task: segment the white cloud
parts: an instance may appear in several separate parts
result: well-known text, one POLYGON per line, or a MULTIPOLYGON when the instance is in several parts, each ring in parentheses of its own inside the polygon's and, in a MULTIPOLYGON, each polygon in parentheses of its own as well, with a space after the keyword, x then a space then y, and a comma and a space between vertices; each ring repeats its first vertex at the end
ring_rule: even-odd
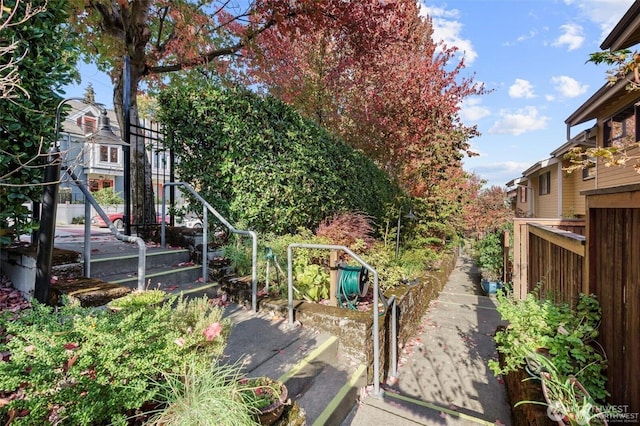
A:
POLYGON ((500 162, 494 162, 475 165, 465 160, 465 169, 469 170, 477 174, 483 179, 487 180, 487 187, 493 185, 504 187, 508 181, 521 176, 523 171, 532 165, 529 163, 510 161, 500 162))
POLYGON ((533 38, 537 35, 537 31, 536 30, 532 30, 526 35, 524 35, 517 37, 516 41, 518 42, 522 42, 533 38))
POLYGON ((467 66, 474 62, 478 55, 471 41, 463 38, 461 34, 463 26, 459 19, 459 11, 455 9, 446 9, 438 7, 426 6, 421 0, 419 4, 421 16, 430 16, 433 26, 433 33, 432 37, 435 43, 442 41, 449 47, 456 46, 464 58, 467 66))
POLYGON ((585 40, 584 32, 582 26, 577 24, 565 24, 560 27, 562 33, 551 45, 557 47, 562 47, 566 45, 569 51, 577 49, 581 47, 585 40))
POLYGON ((477 98, 469 98, 464 100, 461 106, 460 113, 460 117, 462 118, 463 122, 471 124, 475 123, 479 120, 487 116, 491 113, 489 109, 481 104, 483 99, 475 97, 477 98))
POLYGON ((580 84, 577 80, 567 76, 554 76, 551 80, 553 84, 555 90, 560 93, 564 97, 569 98, 573 98, 581 95, 587 92, 589 85, 580 84))
POLYGON ((587 18, 599 26, 601 30, 600 39, 598 45, 607 36, 634 2, 634 0, 581 0, 579 1, 565 0, 565 3, 570 5, 575 4, 587 18))
POLYGON ((508 92, 510 97, 515 98, 525 98, 529 99, 531 98, 535 98, 536 96, 534 92, 532 84, 528 81, 523 79, 516 79, 514 84, 510 86, 508 92))
POLYGON ((488 131, 489 134, 509 134, 515 136, 528 132, 546 128, 547 123, 551 118, 539 114, 537 108, 530 106, 513 112, 508 110, 500 111, 500 118, 488 131))

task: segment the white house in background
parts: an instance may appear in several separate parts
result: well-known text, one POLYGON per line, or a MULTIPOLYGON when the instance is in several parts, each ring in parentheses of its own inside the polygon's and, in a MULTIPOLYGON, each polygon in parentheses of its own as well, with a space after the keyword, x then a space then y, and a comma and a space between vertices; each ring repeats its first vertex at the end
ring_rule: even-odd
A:
MULTIPOLYGON (((124 191, 124 172, 123 149, 122 145, 112 145, 96 143, 91 139, 91 135, 98 130, 98 123, 101 112, 96 106, 78 101, 70 101, 65 104, 72 109, 60 124, 59 139, 59 146, 67 165, 71 167, 78 178, 87 185, 90 191, 94 192, 104 188, 112 188, 123 197, 124 191)), ((74 183, 70 182, 68 176, 63 175, 60 187, 60 201, 73 203, 85 201, 81 191, 74 183)), ((107 117, 109 118, 111 130, 119 137, 121 134, 114 111, 107 110, 107 117)), ((88 101, 93 101, 92 91, 91 86, 87 90, 88 101)))
MULTIPOLYGON (((66 103, 72 110, 60 124, 59 145, 67 165, 71 166, 79 180, 85 183, 91 192, 106 188, 112 188, 124 199, 124 162, 122 145, 97 143, 92 140, 91 134, 97 131, 101 112, 96 106, 78 101, 70 101, 66 103)), ((171 166, 169 154, 164 148, 159 124, 143 121, 140 127, 132 127, 132 133, 145 138, 145 144, 148 148, 147 160, 151 165, 153 189, 156 197, 161 197, 163 184, 170 181, 170 172, 171 166)), ((84 196, 79 188, 66 176, 62 176, 59 199, 60 203, 84 203, 84 196)), ((116 136, 120 137, 121 133, 114 110, 107 110, 107 115, 111 129, 116 136)), ((93 90, 89 85, 84 96, 90 102, 95 102, 93 90)))
POLYGON ((574 147, 586 148, 595 146, 596 130, 589 129, 582 132, 550 153, 550 157, 546 159, 535 163, 523 172, 521 177, 511 180, 507 185, 516 217, 557 218, 568 218, 585 217, 585 196, 581 195, 581 191, 595 189, 594 168, 587 168, 569 173, 565 170, 572 164, 564 156, 574 147))

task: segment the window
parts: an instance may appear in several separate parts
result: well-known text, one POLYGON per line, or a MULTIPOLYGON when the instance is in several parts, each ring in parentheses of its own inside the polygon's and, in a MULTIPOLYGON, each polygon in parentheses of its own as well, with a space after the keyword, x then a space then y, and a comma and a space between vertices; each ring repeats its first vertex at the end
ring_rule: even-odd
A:
POLYGON ((626 145, 637 141, 636 130, 635 107, 631 106, 613 116, 605 123, 604 130, 603 147, 609 147, 619 145, 626 145))
POLYGON ((101 162, 118 163, 118 156, 119 148, 115 147, 112 147, 104 145, 100 145, 100 153, 99 157, 101 162))
POLYGON ((90 118, 85 116, 84 119, 84 133, 87 134, 93 133, 97 131, 96 121, 94 118, 90 118))
POLYGON ((519 188, 519 192, 520 202, 522 203, 526 203, 527 201, 527 187, 521 186, 519 188))
POLYGON ((550 193, 550 172, 542 173, 539 177, 539 195, 546 195, 550 193))
POLYGON ((582 176, 583 180, 586 180, 595 178, 596 170, 596 159, 592 157, 591 157, 587 160, 589 160, 589 164, 583 167, 582 170, 582 176))
POLYGON ((113 181, 109 179, 106 179, 102 177, 98 178, 99 179, 91 178, 89 180, 89 188, 90 192, 94 192, 107 188, 112 188, 113 186, 113 181))

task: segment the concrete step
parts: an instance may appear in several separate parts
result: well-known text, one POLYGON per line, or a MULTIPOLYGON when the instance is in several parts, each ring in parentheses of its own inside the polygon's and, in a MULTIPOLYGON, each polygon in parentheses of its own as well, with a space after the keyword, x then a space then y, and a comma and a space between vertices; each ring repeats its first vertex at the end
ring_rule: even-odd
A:
POLYGON ((353 369, 338 362, 336 364, 327 366, 315 377, 307 391, 295 401, 305 410, 308 425, 318 426, 327 425, 338 425, 342 423, 357 403, 361 388, 366 387, 366 367, 362 364, 353 369))
MULTIPOLYGON (((158 289, 168 291, 172 291, 178 288, 185 290, 191 289, 202 283, 201 277, 202 275, 202 265, 189 265, 185 266, 179 266, 175 267, 171 266, 152 269, 147 268, 145 275, 145 287, 148 289, 158 289)), ((137 273, 128 273, 126 274, 113 274, 109 276, 104 276, 100 278, 104 281, 122 285, 129 287, 133 289, 137 289, 138 283, 137 273)))
MULTIPOLYGON (((116 253, 100 256, 93 256, 91 260, 91 272, 92 278, 99 278, 103 279, 110 276, 126 274, 137 273, 138 267, 138 253, 129 252, 121 255, 116 253)), ((159 268, 165 268, 190 263, 190 254, 188 250, 184 249, 154 249, 147 250, 146 255, 146 270, 149 271, 159 268)))
POLYGON ((351 364, 346 359, 340 356, 338 338, 327 333, 322 333, 300 326, 292 326, 284 319, 274 312, 263 312, 254 313, 237 305, 231 305, 225 309, 225 316, 231 319, 233 327, 225 349, 224 360, 229 363, 243 363, 242 370, 249 377, 267 376, 281 381, 286 384, 291 400, 297 402, 298 406, 305 410, 307 424, 340 424, 356 403, 360 388, 366 385, 366 367, 351 364))

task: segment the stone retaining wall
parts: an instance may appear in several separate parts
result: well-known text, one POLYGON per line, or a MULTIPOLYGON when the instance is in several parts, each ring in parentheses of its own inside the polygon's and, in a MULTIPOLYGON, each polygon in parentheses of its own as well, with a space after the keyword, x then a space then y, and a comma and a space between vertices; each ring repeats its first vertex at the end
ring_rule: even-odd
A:
MULTIPOLYGON (((367 366, 368 383, 373 383, 374 373, 373 336, 373 312, 364 312, 300 301, 294 301, 294 319, 306 327, 329 333, 338 337, 340 355, 367 366)), ((454 268, 457 260, 457 250, 444 255, 439 269, 430 271, 416 284, 399 287, 384 297, 396 296, 398 315, 398 341, 400 348, 414 335, 422 317, 428 308, 430 301, 435 299, 446 283, 451 272, 454 268)), ((391 348, 390 344, 391 332, 391 309, 379 317, 380 355, 380 381, 384 380, 391 370, 390 360, 391 348)), ((222 290, 230 294, 234 302, 250 304, 251 299, 250 282, 246 280, 237 280, 232 283, 225 283, 222 290)), ((260 298, 259 303, 259 310, 272 310, 288 318, 287 301, 282 299, 260 298)))

